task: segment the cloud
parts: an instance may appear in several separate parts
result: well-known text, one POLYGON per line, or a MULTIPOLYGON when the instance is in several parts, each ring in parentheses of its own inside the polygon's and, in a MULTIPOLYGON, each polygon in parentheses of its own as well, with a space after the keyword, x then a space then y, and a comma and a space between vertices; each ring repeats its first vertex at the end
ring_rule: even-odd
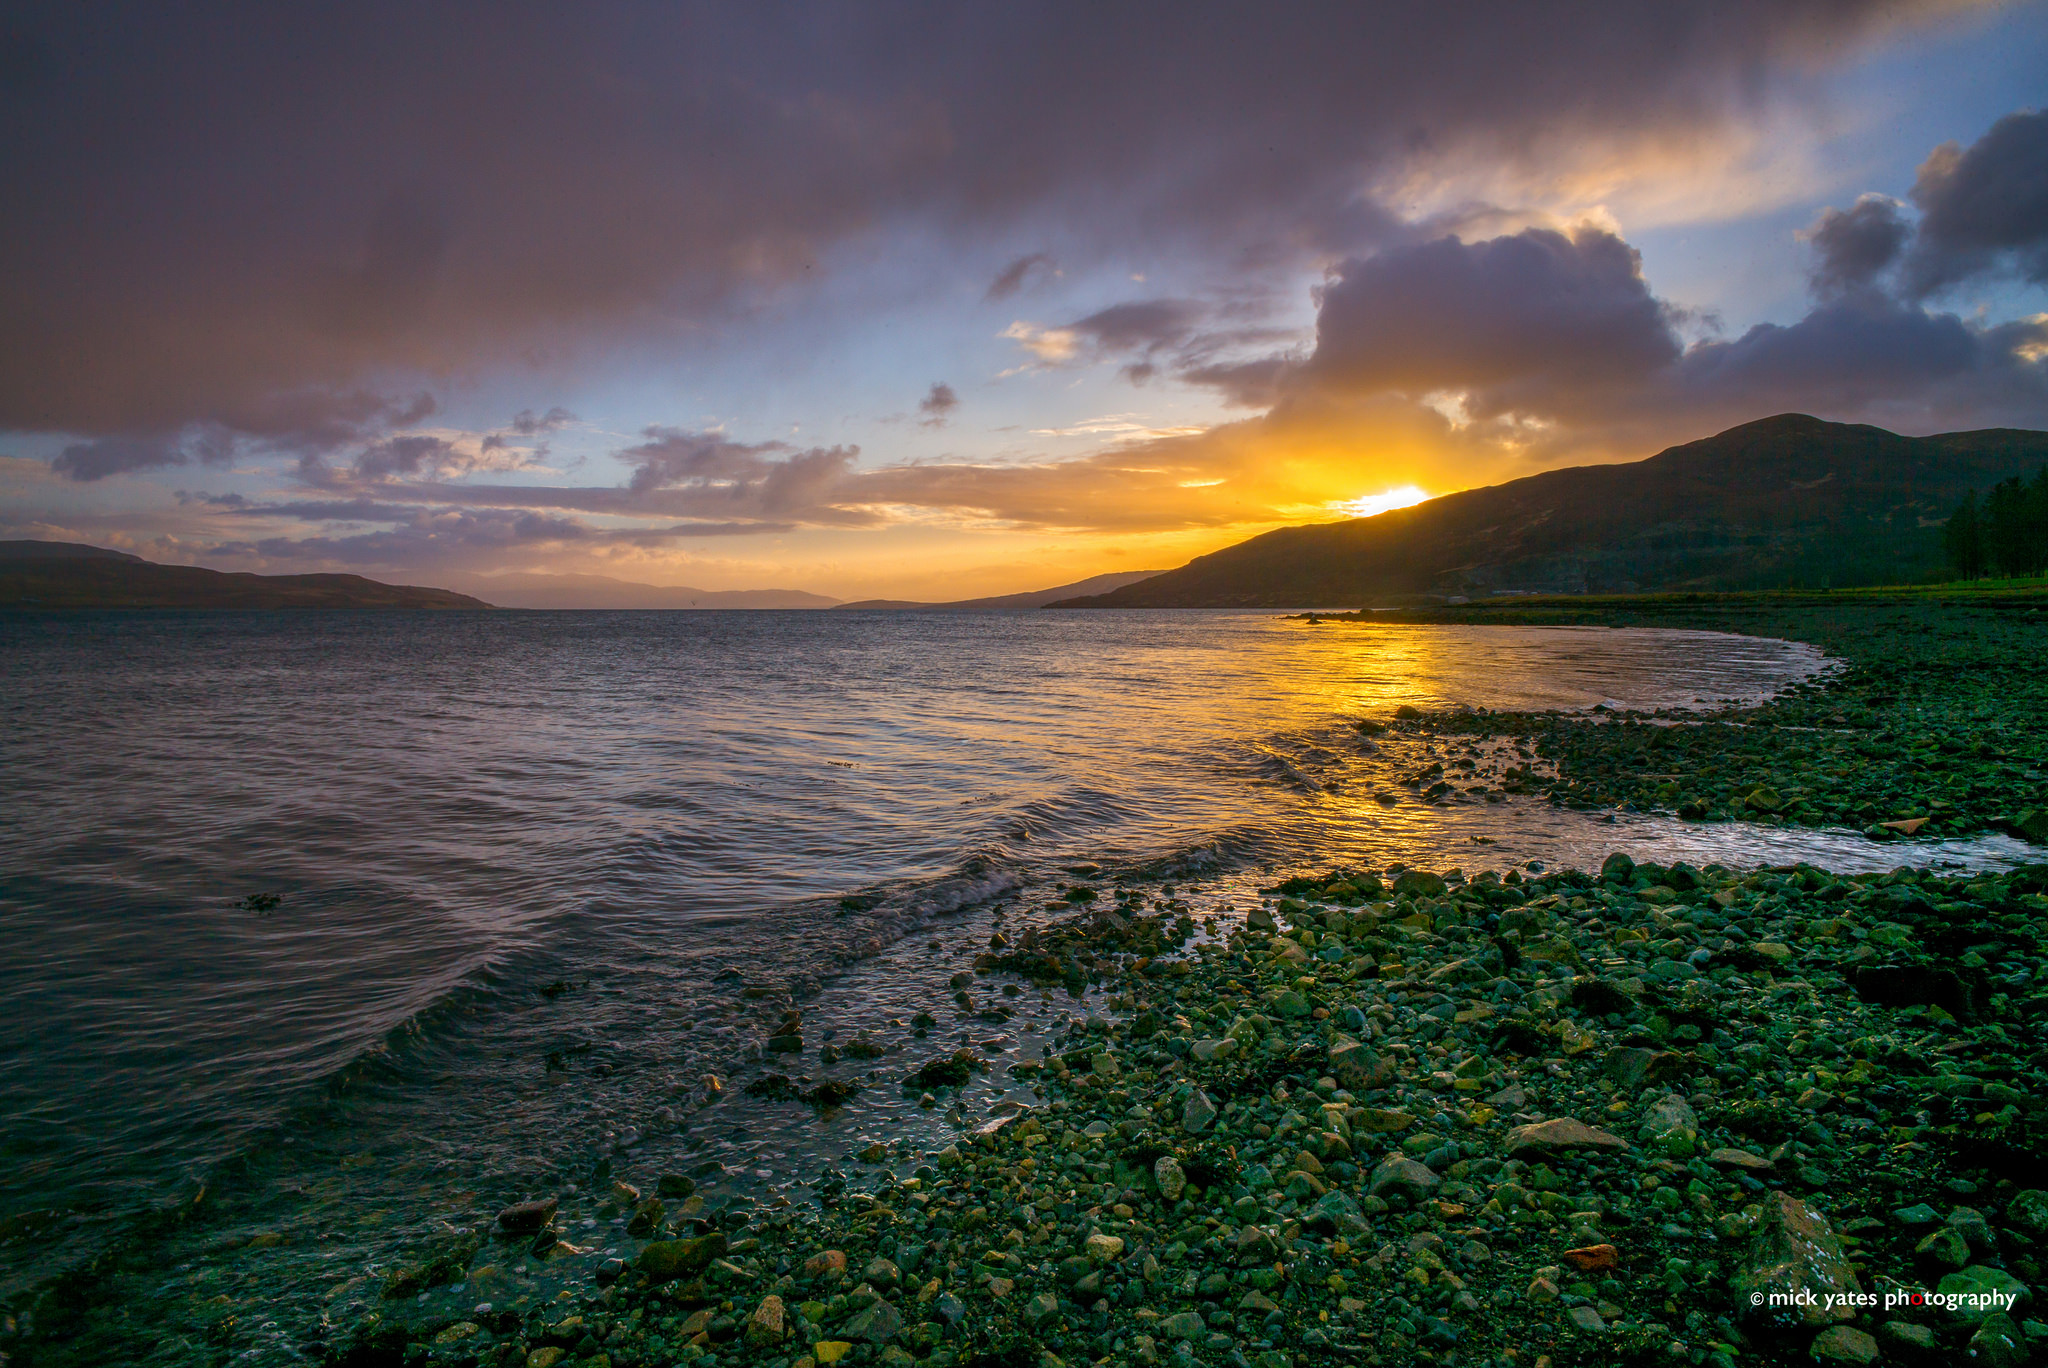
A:
POLYGON ((1952 141, 1936 149, 1920 167, 1910 197, 1922 214, 1907 269, 1914 295, 1929 295, 1976 275, 2007 270, 2035 284, 2048 284, 2048 110, 2008 114, 1966 150, 1952 141))
MULTIPOLYGON (((823 274, 839 250, 895 231, 971 257, 1042 222, 1063 224, 1062 254, 1098 258, 1133 247, 1230 263, 1292 263, 1365 248, 1390 220, 1371 192, 1416 166, 1518 166, 1566 181, 1574 160, 1626 168, 1638 147, 1667 180, 1779 107, 1778 97, 1868 41, 1948 18, 1953 0, 1875 6, 1830 0, 1599 0, 1570 10, 1334 4, 1207 10, 1196 23, 1177 5, 947 7, 888 0, 799 25, 778 12, 709 3, 536 7, 364 0, 333 12, 233 3, 193 11, 135 3, 40 7, 16 17, 16 69, 1 89, 0 428, 143 441, 212 421, 253 436, 244 419, 282 395, 406 388, 539 365, 561 372, 635 342, 709 336, 765 293, 823 274)), ((1044 251, 1012 261, 988 289, 998 302, 1055 267, 1044 251)), ((73 462, 80 471, 118 466, 112 450, 73 462)))
POLYGON ((985 295, 986 302, 999 302, 1015 296, 1035 274, 1039 278, 1056 277, 1061 274, 1056 262, 1047 253, 1039 252, 1017 258, 1002 270, 989 285, 985 295))
POLYGON ((1848 210, 1826 208, 1804 236, 1814 249, 1816 258, 1808 276, 1816 293, 1825 299, 1873 288, 1879 276, 1899 259, 1912 235, 1912 228, 1902 215, 1899 203, 1887 196, 1866 193, 1848 210))
POLYGON ((1611 232, 1584 226, 1568 234, 1541 228, 1470 244, 1451 237, 1342 262, 1321 292, 1315 351, 1298 371, 1301 383, 1367 393, 1398 391, 1417 396, 1444 389, 1493 393, 1481 410, 1495 412, 1557 393, 1638 381, 1679 356, 1670 311, 1649 292, 1635 250, 1611 232))
POLYGON ((545 414, 536 416, 530 409, 517 414, 509 426, 514 433, 529 437, 548 433, 576 420, 576 415, 561 407, 551 407, 545 414))
POLYGON ((959 405, 960 401, 951 386, 942 382, 935 382, 918 406, 921 426, 934 427, 945 425, 959 405))

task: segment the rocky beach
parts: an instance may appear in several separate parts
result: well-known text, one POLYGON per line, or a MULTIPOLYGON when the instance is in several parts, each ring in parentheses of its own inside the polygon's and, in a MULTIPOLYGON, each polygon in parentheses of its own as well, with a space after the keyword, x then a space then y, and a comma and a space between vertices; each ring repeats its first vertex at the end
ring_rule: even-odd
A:
MULTIPOLYGON (((823 1125, 841 1106, 886 1093, 904 1109, 901 1129, 779 1187, 735 1185, 727 1166, 645 1167, 626 1143, 582 1169, 515 1184, 442 1175, 439 1219, 396 1258, 338 1279, 299 1356, 335 1364, 591 1368, 864 1365, 1496 1364, 2030 1363, 2048 1342, 2039 1304, 2048 1208, 2041 1141, 2048 865, 1915 867, 1930 837, 2001 831, 2036 840, 2044 723, 2038 614, 1867 605, 1785 610, 1746 627, 1824 644, 1835 668, 1757 707, 1701 712, 1491 713, 1410 709, 1355 720, 1361 743, 1414 761, 1385 804, 1480 805, 1535 793, 1574 808, 1676 808, 1692 820, 1854 827, 1890 844, 1891 872, 1607 859, 1596 869, 1490 866, 1481 841, 1464 867, 1306 867, 1260 887, 1088 869, 995 924, 939 995, 881 1026, 842 1036, 781 987, 733 984, 758 1006, 758 1064, 695 1089, 679 1130, 751 1105, 790 1129, 823 1125), (1007 1032, 1056 1022, 1022 1049, 1007 1032)), ((21 1365, 123 1361, 122 1295, 165 1272, 134 1252, 66 1282, 16 1325, 7 1349, 21 1365)), ((177 1325, 192 1362, 226 1362, 259 1311, 183 1265, 177 1325)), ((242 1232, 217 1247, 296 1238, 242 1232)))

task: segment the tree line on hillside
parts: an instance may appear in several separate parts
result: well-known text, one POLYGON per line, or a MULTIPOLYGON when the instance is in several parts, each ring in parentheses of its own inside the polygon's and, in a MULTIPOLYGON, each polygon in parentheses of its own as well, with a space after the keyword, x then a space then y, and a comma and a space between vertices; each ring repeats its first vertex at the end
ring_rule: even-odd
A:
POLYGON ((1994 571, 2009 578, 2036 577, 2048 570, 2048 466, 2044 466, 2030 482, 2016 475, 1998 483, 1979 501, 1974 492, 1967 495, 1945 524, 1943 542, 1948 561, 1963 577, 1976 579, 1994 571))

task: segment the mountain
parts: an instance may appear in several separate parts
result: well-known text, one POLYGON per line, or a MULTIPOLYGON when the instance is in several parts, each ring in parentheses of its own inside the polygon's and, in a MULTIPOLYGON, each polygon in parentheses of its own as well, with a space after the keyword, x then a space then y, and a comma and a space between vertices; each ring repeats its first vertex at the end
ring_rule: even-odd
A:
POLYGON ((1057 602, 1054 607, 1289 607, 1381 606, 1461 595, 1840 587, 1913 581, 1941 571, 1941 524, 1965 493, 2048 463, 2048 432, 1996 429, 1917 438, 1790 414, 1752 422, 1636 462, 1563 469, 1443 497, 1369 518, 1277 530, 1201 558, 1178 570, 1112 592, 1057 602))
POLYGON ((444 589, 389 585, 348 573, 268 576, 153 563, 125 553, 71 543, 0 541, 0 608, 232 608, 239 609, 326 608, 489 609, 490 604, 444 589))
POLYGON ((526 609, 766 609, 823 608, 837 605, 839 600, 802 591, 775 589, 728 591, 709 591, 683 586, 658 586, 596 575, 578 574, 507 573, 494 575, 467 575, 453 581, 466 590, 484 596, 499 607, 526 609))
POLYGON ((958 612, 1015 611, 1041 608, 1078 595, 1104 594, 1161 574, 1158 570, 1108 573, 1049 589, 1015 594, 946 602, 927 602, 888 600, 867 600, 838 604, 837 608, 855 610, 906 610, 958 612))

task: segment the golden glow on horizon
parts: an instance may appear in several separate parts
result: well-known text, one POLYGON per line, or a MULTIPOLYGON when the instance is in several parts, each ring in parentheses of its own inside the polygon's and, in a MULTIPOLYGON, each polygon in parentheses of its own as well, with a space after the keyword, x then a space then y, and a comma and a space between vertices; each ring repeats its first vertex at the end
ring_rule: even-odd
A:
POLYGON ((1365 518, 1396 509, 1413 506, 1435 496, 1418 486, 1410 484, 1346 501, 1334 501, 1325 506, 1349 517, 1365 518))

